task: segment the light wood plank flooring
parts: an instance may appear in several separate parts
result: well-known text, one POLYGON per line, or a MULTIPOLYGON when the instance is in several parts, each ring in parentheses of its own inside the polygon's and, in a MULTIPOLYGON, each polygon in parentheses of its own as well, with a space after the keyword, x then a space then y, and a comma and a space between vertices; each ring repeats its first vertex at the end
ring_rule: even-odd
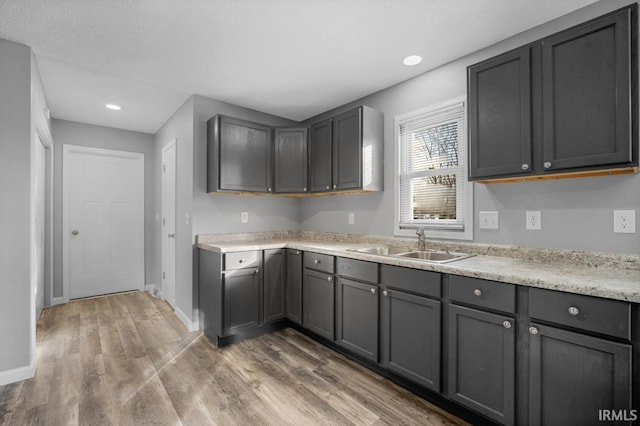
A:
POLYGON ((134 292, 76 301, 46 309, 38 323, 37 336, 37 370, 35 378, 0 388, 0 425, 98 425, 107 424, 130 425, 156 424, 167 425, 305 425, 324 424, 347 425, 455 425, 464 423, 418 397, 290 328, 219 349, 215 348, 199 333, 189 333, 166 303, 145 293, 134 292))

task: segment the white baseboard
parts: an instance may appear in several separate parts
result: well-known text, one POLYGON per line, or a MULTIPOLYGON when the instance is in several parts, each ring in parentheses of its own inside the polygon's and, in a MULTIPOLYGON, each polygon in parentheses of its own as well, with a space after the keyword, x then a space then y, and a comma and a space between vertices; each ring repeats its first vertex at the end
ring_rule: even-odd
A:
POLYGON ((177 307, 174 308, 177 317, 180 319, 187 328, 189 332, 199 331, 199 321, 191 321, 191 319, 183 312, 177 307))
POLYGON ((0 371, 0 386, 32 378, 35 373, 35 364, 32 359, 30 365, 9 370, 5 371, 0 371))
POLYGON ((68 301, 68 299, 64 297, 55 297, 51 299, 51 306, 67 303, 68 301))

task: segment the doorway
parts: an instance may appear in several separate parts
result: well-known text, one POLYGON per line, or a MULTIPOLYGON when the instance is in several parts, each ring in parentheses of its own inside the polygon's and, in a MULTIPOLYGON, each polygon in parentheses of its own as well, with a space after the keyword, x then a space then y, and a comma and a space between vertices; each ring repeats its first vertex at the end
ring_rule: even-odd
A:
POLYGON ((144 154, 129 152, 69 145, 64 144, 63 151, 63 291, 72 299, 132 290, 144 290, 144 154))
POLYGON ((172 139, 162 150, 162 262, 162 298, 175 308, 175 271, 176 221, 176 139, 172 139))

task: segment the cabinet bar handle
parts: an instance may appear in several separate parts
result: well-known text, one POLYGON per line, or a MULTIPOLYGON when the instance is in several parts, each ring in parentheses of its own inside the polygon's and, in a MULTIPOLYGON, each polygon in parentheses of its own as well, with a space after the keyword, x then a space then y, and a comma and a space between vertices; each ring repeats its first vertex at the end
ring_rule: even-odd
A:
POLYGON ((576 307, 572 306, 568 308, 568 313, 573 316, 577 316, 579 313, 579 309, 576 307))
POLYGON ((476 288, 473 293, 474 293, 474 295, 479 297, 480 296, 482 295, 482 291, 480 289, 476 288))
POLYGON ((537 328, 532 326, 532 327, 529 328, 529 330, 530 334, 535 335, 539 334, 538 333, 538 329, 537 328))
POLYGON ((510 321, 505 320, 503 323, 504 328, 509 329, 513 326, 512 325, 510 321))

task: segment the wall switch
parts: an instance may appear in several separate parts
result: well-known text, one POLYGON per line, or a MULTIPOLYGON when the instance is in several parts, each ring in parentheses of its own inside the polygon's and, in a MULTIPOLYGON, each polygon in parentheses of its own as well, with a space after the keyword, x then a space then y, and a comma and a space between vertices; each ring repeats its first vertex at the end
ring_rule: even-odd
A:
POLYGON ((479 214, 479 229, 499 229, 499 212, 495 211, 480 211, 479 214))
POLYGON ((527 211, 525 216, 526 220, 526 230, 542 230, 541 221, 541 211, 527 211))
POLYGON ((636 233, 636 227, 635 210, 616 210, 613 212, 614 220, 614 233, 636 233))
POLYGON ((241 223, 248 223, 249 219, 248 216, 248 212, 241 212, 241 223))
POLYGON ((348 215, 348 224, 353 225, 355 222, 355 213, 351 212, 349 212, 348 215))

